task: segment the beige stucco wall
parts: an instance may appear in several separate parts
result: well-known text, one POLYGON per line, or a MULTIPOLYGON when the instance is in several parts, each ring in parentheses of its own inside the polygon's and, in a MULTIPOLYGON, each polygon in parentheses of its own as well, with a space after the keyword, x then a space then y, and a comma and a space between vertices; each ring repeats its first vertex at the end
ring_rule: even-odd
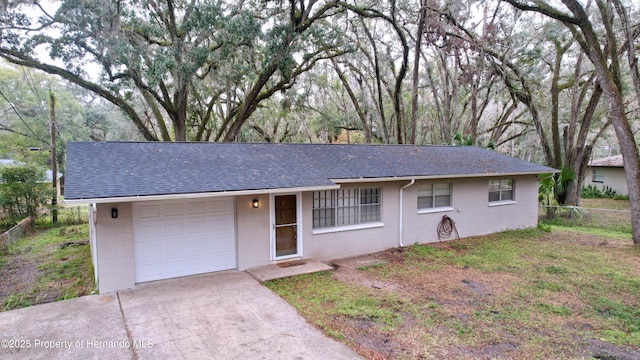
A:
MULTIPOLYGON (((446 215, 455 221, 460 238, 497 232, 509 229, 532 227, 537 226, 538 214, 537 196, 538 184, 537 176, 511 177, 515 180, 515 202, 494 206, 489 206, 488 195, 488 183, 491 178, 477 179, 458 179, 447 181, 417 181, 415 185, 404 190, 403 241, 404 245, 410 245, 416 243, 425 243, 438 241, 437 228, 443 216, 446 215), (451 202, 453 210, 442 212, 427 213, 419 214, 417 210, 417 190, 420 184, 439 183, 452 183, 451 202)), ((505 179, 498 177, 494 179, 505 179)), ((454 238, 453 234, 450 239, 454 238)))
POLYGON ((135 271, 134 262, 134 251, 132 209, 131 203, 120 203, 116 204, 97 204, 96 221, 96 249, 99 293, 105 293, 134 287, 135 283, 134 276, 135 271), (111 218, 111 208, 118 208, 118 218, 111 218))
POLYGON ((602 190, 605 185, 611 188, 616 191, 620 195, 628 195, 628 189, 625 175, 624 168, 612 167, 600 167, 596 168, 603 171, 604 182, 593 182, 593 169, 588 167, 587 173, 585 179, 584 186, 592 185, 602 190))
MULTIPOLYGON (((516 180, 515 202, 491 207, 488 201, 488 183, 491 178, 477 179, 458 179, 446 181, 452 183, 452 211, 419 214, 417 210, 417 189, 420 184, 433 183, 434 181, 418 181, 413 185, 403 190, 402 236, 404 245, 438 241, 437 227, 443 215, 447 215, 455 221, 460 237, 480 235, 511 229, 536 227, 538 218, 538 209, 537 202, 538 180, 535 175, 527 176, 511 177, 516 180)), ((382 190, 382 221, 385 226, 359 230, 339 231, 314 235, 312 227, 312 193, 304 193, 302 199, 304 257, 314 258, 323 260, 369 253, 399 246, 399 195, 401 186, 410 182, 401 182, 359 185, 366 186, 380 186, 382 190)))
POLYGON ((313 193, 309 192, 302 194, 302 212, 303 226, 302 230, 303 252, 304 257, 313 258, 324 260, 333 258, 344 257, 374 252, 397 246, 399 210, 399 190, 401 185, 396 182, 391 183, 373 183, 349 185, 342 185, 342 188, 357 187, 373 187, 380 186, 382 194, 381 211, 381 221, 385 226, 358 230, 341 231, 319 234, 313 234, 312 209, 313 193))
POLYGON ((254 267, 269 264, 270 262, 270 198, 268 194, 256 196, 240 196, 236 198, 236 214, 237 258, 238 270, 244 270, 254 267), (259 199, 259 208, 256 209, 252 207, 252 199, 259 199))
MULTIPOLYGON (((510 229, 537 226, 537 176, 516 176, 515 203, 497 206, 488 206, 488 178, 478 179, 458 179, 447 181, 452 183, 452 201, 453 211, 417 214, 417 187, 429 181, 419 181, 404 190, 403 211, 403 245, 438 241, 436 229, 443 215, 448 215, 455 221, 461 237, 484 234, 510 229)), ((341 187, 380 186, 382 199, 381 216, 382 226, 356 230, 315 233, 312 228, 312 192, 302 193, 299 223, 303 257, 325 260, 375 252, 398 246, 399 242, 400 188, 410 181, 345 185, 341 187)), ((96 267, 99 277, 99 290, 102 293, 135 287, 135 276, 132 203, 114 204, 98 204, 96 215, 96 267), (118 219, 111 218, 111 208, 118 208, 118 219)), ((240 196, 235 198, 237 262, 238 271, 271 263, 271 233, 270 204, 271 194, 240 196), (256 197, 261 204, 256 210, 250 205, 256 197)))

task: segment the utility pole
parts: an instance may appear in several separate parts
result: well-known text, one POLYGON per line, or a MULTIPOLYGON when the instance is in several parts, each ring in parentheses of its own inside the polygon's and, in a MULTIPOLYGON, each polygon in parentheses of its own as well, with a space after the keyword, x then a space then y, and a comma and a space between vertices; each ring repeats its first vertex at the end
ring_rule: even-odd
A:
POLYGON ((50 139, 51 161, 52 179, 52 183, 53 193, 51 202, 52 210, 52 223, 57 223, 57 217, 58 213, 57 208, 57 195, 58 197, 57 188, 57 167, 56 144, 56 134, 55 111, 55 97, 53 93, 50 88, 49 92, 50 104, 50 139))

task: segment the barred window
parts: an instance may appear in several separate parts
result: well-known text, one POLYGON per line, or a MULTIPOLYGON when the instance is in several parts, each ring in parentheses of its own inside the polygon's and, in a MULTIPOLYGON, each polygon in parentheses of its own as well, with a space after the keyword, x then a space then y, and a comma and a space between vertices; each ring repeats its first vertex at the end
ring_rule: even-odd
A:
POLYGON ((320 228, 344 226, 380 221, 381 217, 381 205, 380 188, 349 188, 327 191, 317 191, 313 193, 313 228, 320 228))

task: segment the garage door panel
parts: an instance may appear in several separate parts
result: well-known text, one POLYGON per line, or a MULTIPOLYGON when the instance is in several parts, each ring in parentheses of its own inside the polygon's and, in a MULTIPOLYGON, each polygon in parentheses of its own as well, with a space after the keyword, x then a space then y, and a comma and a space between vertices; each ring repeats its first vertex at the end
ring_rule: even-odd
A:
POLYGON ((206 214, 207 212, 207 203, 204 201, 192 201, 187 204, 187 213, 193 215, 202 214, 206 214))
POLYGON ((198 221, 190 221, 186 229, 187 233, 187 235, 205 235, 210 232, 209 231, 208 222, 206 218, 204 218, 198 221))
POLYGON ((189 264, 187 260, 183 258, 179 258, 175 259, 171 259, 167 260, 164 264, 166 266, 165 270, 168 277, 173 277, 182 276, 185 271, 189 272, 189 264))
POLYGON ((162 253, 161 257, 166 259, 170 259, 176 257, 181 257, 186 256, 187 252, 186 246, 185 242, 180 239, 167 239, 162 241, 162 253))
POLYGON ((162 227, 155 225, 139 224, 136 229, 136 235, 137 239, 141 240, 152 239, 157 239, 162 233, 162 227))
POLYGON ((185 235, 185 224, 181 222, 177 223, 169 223, 162 226, 163 233, 162 236, 165 237, 179 237, 185 235))
POLYGON ((164 268, 164 264, 158 263, 147 263, 147 264, 139 265, 141 266, 136 268, 136 271, 140 271, 144 273, 147 278, 148 279, 144 281, 149 281, 163 279, 165 275, 164 268))
POLYGON ((146 263, 153 263, 154 259, 158 261, 157 259, 161 259, 163 253, 161 244, 157 242, 150 242, 137 242, 134 248, 135 254, 145 254, 147 260, 146 263))
POLYGON ((163 216, 180 216, 184 215, 185 211, 184 208, 184 204, 180 203, 169 203, 171 204, 167 204, 163 205, 163 216))
POLYGON ((162 214, 162 209, 161 205, 157 204, 153 205, 143 205, 139 206, 139 213, 138 217, 142 219, 149 218, 156 218, 161 216, 162 214))
POLYGON ((189 267, 190 266, 192 271, 201 273, 202 272, 210 271, 210 267, 209 266, 212 262, 214 260, 213 257, 209 256, 196 256, 191 258, 192 259, 189 263, 189 267))
POLYGON ((196 239, 190 239, 187 245, 188 250, 195 258, 198 254, 214 252, 214 248, 209 240, 204 238, 198 238, 196 239))
POLYGON ((232 204, 230 199, 221 199, 219 200, 214 200, 209 202, 209 204, 210 212, 215 214, 216 213, 226 213, 230 211, 230 208, 232 208, 232 204))
POLYGON ((229 258, 222 254, 218 254, 220 255, 214 255, 210 258, 212 263, 217 264, 218 264, 216 269, 214 271, 226 270, 227 269, 234 268, 235 266, 235 259, 233 260, 229 259, 229 258))
POLYGON ((209 222, 208 230, 210 233, 217 234, 223 234, 228 233, 233 230, 229 222, 231 219, 224 217, 225 218, 216 219, 209 222))
POLYGON ((175 201, 140 204, 134 204, 134 226, 136 277, 136 282, 142 282, 236 268, 235 225, 233 198, 224 198, 212 200, 175 201))
POLYGON ((217 242, 209 245, 209 248, 212 253, 227 252, 236 250, 235 249, 235 245, 234 243, 226 242, 217 242))

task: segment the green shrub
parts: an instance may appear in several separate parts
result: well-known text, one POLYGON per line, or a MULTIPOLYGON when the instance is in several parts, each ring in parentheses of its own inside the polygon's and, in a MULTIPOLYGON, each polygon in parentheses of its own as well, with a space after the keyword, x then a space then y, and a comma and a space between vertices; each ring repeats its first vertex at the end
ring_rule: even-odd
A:
POLYGON ((604 198, 614 198, 617 194, 615 190, 610 187, 605 185, 602 192, 604 198))
POLYGON ((590 184, 590 185, 586 186, 581 189, 581 197, 589 199, 602 198, 602 192, 596 186, 590 184))
POLYGON ((586 199, 605 198, 610 198, 615 199, 619 196, 615 190, 608 186, 604 185, 602 190, 595 186, 591 184, 586 187, 583 187, 581 191, 581 197, 586 199))
POLYGON ((28 216, 36 217, 40 208, 51 198, 51 187, 45 181, 45 171, 35 166, 27 164, 17 164, 6 166, 0 166, 0 207, 6 211, 7 216, 2 223, 15 224, 28 216))

